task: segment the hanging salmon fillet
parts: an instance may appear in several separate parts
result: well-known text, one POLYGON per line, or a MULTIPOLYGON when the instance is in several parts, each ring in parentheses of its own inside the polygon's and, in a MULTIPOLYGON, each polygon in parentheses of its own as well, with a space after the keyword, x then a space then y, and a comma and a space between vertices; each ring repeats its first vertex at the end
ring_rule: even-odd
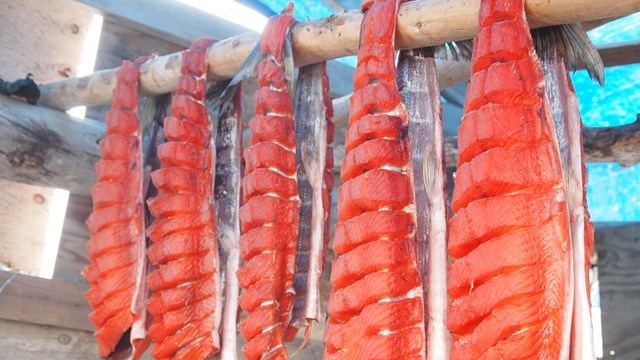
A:
POLYGON ((331 120, 333 107, 328 94, 329 84, 326 72, 326 62, 300 67, 296 87, 296 102, 295 113, 296 125, 297 185, 300 201, 299 220, 294 287, 296 295, 292 312, 292 316, 287 333, 287 340, 292 340, 299 329, 306 328, 303 347, 310 335, 312 321, 321 321, 320 294, 320 282, 326 258, 329 235, 329 212, 331 204, 331 192, 333 185, 333 175, 331 169, 333 165, 332 149, 329 145, 332 141, 334 126, 331 120))
POLYGON ((93 210, 87 221, 91 236, 88 245, 88 252, 91 264, 82 271, 90 286, 86 298, 94 311, 89 316, 97 329, 95 333, 101 358, 106 358, 115 354, 117 345, 126 337, 130 338, 131 358, 138 359, 149 345, 145 326, 146 312, 144 305, 147 293, 144 281, 147 267, 145 252, 146 247, 143 172, 142 130, 137 116, 139 65, 147 58, 140 58, 134 63, 125 60, 117 73, 117 83, 114 90, 112 107, 106 118, 106 135, 100 143, 101 160, 95 166, 98 183, 91 189, 93 201, 93 210))
POLYGON ((362 26, 357 68, 354 75, 354 94, 351 98, 351 111, 345 146, 346 155, 342 163, 341 176, 344 183, 338 190, 338 220, 333 246, 337 257, 332 266, 331 279, 332 288, 328 305, 329 318, 325 330, 325 359, 422 359, 425 355, 426 341, 423 306, 423 292, 416 254, 415 230, 416 225, 410 143, 407 135, 408 119, 396 83, 394 44, 396 17, 399 0, 376 0, 363 3, 364 18, 362 26))
POLYGON ((569 220, 562 180, 562 172, 553 119, 545 93, 544 75, 535 53, 526 20, 523 0, 482 0, 479 15, 480 31, 475 40, 472 63, 472 75, 465 104, 465 113, 459 131, 459 166, 456 173, 452 209, 456 213, 450 221, 448 251, 452 261, 449 267, 448 282, 449 303, 448 326, 452 334, 451 359, 497 359, 510 358, 565 359, 569 356, 569 340, 573 290, 569 220))
POLYGON ((596 48, 591 42, 582 28, 581 24, 570 24, 535 30, 533 36, 546 79, 546 90, 553 114, 560 153, 560 157, 570 219, 573 258, 574 296, 571 343, 571 359, 595 359, 590 303, 590 287, 589 274, 594 245, 593 225, 589 220, 589 214, 586 201, 586 170, 583 157, 582 134, 582 122, 579 111, 578 102, 569 74, 569 70, 575 70, 578 57, 585 63, 591 77, 604 85, 604 71, 602 62, 596 48))
POLYGON ((190 49, 182 53, 182 73, 177 91, 173 97, 171 106, 172 116, 165 119, 164 132, 168 141, 158 147, 158 154, 162 167, 151 174, 152 182, 159 192, 158 196, 148 201, 150 212, 156 218, 146 233, 153 242, 148 251, 149 260, 157 267, 146 279, 152 295, 147 304, 147 310, 155 316, 148 332, 155 343, 152 354, 157 359, 202 359, 217 352, 220 346, 219 333, 222 306, 219 257, 215 233, 213 198, 213 169, 215 160, 211 119, 204 104, 206 86, 207 64, 206 52, 213 41, 205 39, 195 41, 190 49))
POLYGON ((237 273, 239 284, 244 291, 239 300, 241 308, 250 314, 239 323, 239 330, 247 342, 242 351, 247 359, 287 359, 284 337, 290 318, 294 295, 293 282, 294 277, 299 204, 296 181, 296 150, 295 127, 290 91, 293 74, 292 57, 289 29, 293 22, 293 4, 289 3, 280 16, 270 17, 261 37, 258 56, 259 62, 257 66, 259 88, 256 93, 254 115, 250 122, 251 132, 250 145, 243 153, 246 168, 242 181, 244 203, 240 210, 240 220, 242 235, 240 239, 241 256, 244 261, 237 273))

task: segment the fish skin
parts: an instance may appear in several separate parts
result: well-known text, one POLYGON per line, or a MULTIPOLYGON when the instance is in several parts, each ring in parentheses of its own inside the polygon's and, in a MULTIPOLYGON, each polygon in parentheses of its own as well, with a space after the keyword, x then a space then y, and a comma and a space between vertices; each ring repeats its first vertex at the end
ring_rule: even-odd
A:
POLYGON ((155 222, 146 230, 152 244, 148 252, 156 267, 147 278, 147 283, 153 294, 147 304, 150 312, 156 314, 150 327, 150 335, 154 342, 152 353, 155 358, 194 359, 203 359, 218 352, 220 345, 221 289, 220 262, 215 234, 213 187, 213 168, 215 164, 214 131, 205 101, 207 94, 203 86, 206 82, 207 70, 206 51, 215 41, 207 39, 197 39, 190 48, 183 52, 180 84, 188 88, 179 88, 171 99, 172 116, 165 119, 164 133, 168 141, 159 146, 158 155, 162 168, 151 173, 151 179, 159 194, 147 202, 155 222))
POLYGON ((281 14, 270 18, 261 36, 260 43, 231 83, 235 83, 257 69, 259 88, 255 93, 254 116, 249 123, 252 129, 261 130, 251 135, 250 146, 242 151, 246 167, 242 185, 254 184, 254 191, 243 195, 245 201, 239 212, 241 236, 240 241, 240 253, 244 261, 238 269, 238 280, 243 292, 239 299, 239 304, 243 311, 249 315, 240 322, 238 327, 246 342, 241 351, 247 359, 288 359, 284 342, 284 335, 290 318, 294 295, 293 288, 299 205, 298 198, 289 196, 292 189, 288 181, 276 181, 273 176, 268 178, 271 188, 267 188, 261 177, 267 170, 288 178, 296 179, 296 154, 294 129, 292 125, 293 109, 291 98, 293 71, 289 29, 293 22, 293 4, 289 3, 281 14), (263 277, 254 276, 263 270, 259 264, 264 264, 265 255, 270 258, 268 274, 263 277), (269 236, 282 235, 279 239, 260 239, 261 235, 269 236), (282 117, 281 121, 273 121, 276 116, 282 117), (280 128, 273 126, 278 124, 286 125, 280 128), (245 180, 247 175, 253 176, 250 180, 245 180))
POLYGON ((560 153, 564 187, 567 194, 567 205, 570 216, 574 281, 574 298, 571 341, 571 359, 595 359, 595 352, 593 344, 593 332, 590 306, 590 282, 589 278, 591 261, 593 254, 593 224, 591 223, 586 201, 586 172, 583 155, 582 136, 582 122, 579 111, 578 102, 568 71, 575 59, 572 59, 572 53, 594 53, 599 63, 589 64, 590 58, 582 56, 590 69, 596 68, 593 73, 601 73, 602 63, 597 52, 579 24, 571 24, 533 32, 546 80, 546 93, 551 105, 560 153), (574 35, 582 32, 582 37, 574 35))
POLYGON ((523 0, 500 1, 482 0, 479 13, 480 31, 474 42, 471 79, 460 133, 460 153, 465 155, 461 158, 456 175, 452 209, 456 213, 450 221, 448 252, 452 259, 449 269, 449 328, 452 334, 451 359, 487 359, 512 358, 567 359, 569 355, 569 340, 573 292, 572 264, 569 224, 558 144, 555 137, 555 127, 545 93, 544 77, 527 28, 523 0), (479 260, 475 254, 499 252, 503 249, 500 236, 515 236, 519 231, 530 237, 528 252, 540 261, 515 256, 490 262, 479 260), (539 123, 524 130, 499 123, 511 121, 523 123, 522 118, 539 123), (477 116, 477 112, 485 112, 490 106, 493 116, 477 116), (521 302, 523 298, 536 307, 529 310, 521 302), (553 227, 542 226, 551 218, 553 227), (485 127, 493 121, 496 125, 485 127))
POLYGON ((238 86, 230 104, 222 104, 221 106, 224 110, 219 117, 218 127, 216 137, 216 165, 214 190, 216 217, 216 237, 220 245, 226 254, 226 260, 224 264, 224 305, 222 317, 221 347, 220 354, 221 359, 230 360, 238 359, 237 344, 237 326, 239 306, 238 300, 239 292, 238 278, 236 274, 240 264, 240 225, 238 216, 241 198, 241 181, 242 127, 241 86, 238 86))
POLYGON ((91 264, 82 271, 90 286, 90 290, 85 295, 93 310, 89 317, 96 327, 95 335, 100 357, 138 359, 149 345, 146 328, 146 312, 144 306, 147 293, 144 277, 147 271, 145 251, 146 247, 144 201, 145 192, 144 173, 143 129, 137 116, 139 67, 149 57, 140 57, 133 63, 125 60, 117 73, 117 81, 111 110, 107 113, 106 120, 105 138, 100 142, 101 160, 96 164, 97 184, 92 188, 93 210, 86 223, 92 235, 87 246, 91 264))
MULTIPOLYGON (((302 328, 310 328, 312 321, 320 321, 321 314, 320 303, 320 280, 323 270, 328 239, 326 234, 330 201, 324 199, 328 193, 325 175, 330 169, 332 153, 328 152, 329 132, 332 124, 328 114, 327 103, 329 83, 326 73, 326 62, 305 66, 299 70, 296 91, 295 117, 296 121, 296 151, 298 191, 300 203, 298 239, 294 285, 296 295, 293 307, 291 320, 287 332, 287 340, 293 340, 294 335, 302 328)), ((311 332, 306 331, 303 347, 311 332)))
POLYGON ((329 318, 325 330, 325 343, 333 345, 325 349, 324 359, 424 359, 426 355, 426 339, 423 306, 419 306, 414 316, 394 325, 399 331, 386 332, 384 316, 371 316, 370 311, 385 304, 404 301, 408 298, 417 298, 420 304, 424 302, 421 278, 416 256, 415 211, 410 141, 408 137, 408 118, 396 82, 394 43, 396 17, 399 1, 395 0, 364 1, 362 9, 365 14, 361 30, 358 65, 354 74, 354 93, 350 100, 351 110, 345 145, 347 153, 343 161, 341 177, 344 183, 338 190, 338 220, 333 249, 337 256, 331 277, 333 285, 329 298, 328 309, 329 318), (353 332, 353 337, 347 343, 339 339, 342 328, 347 324, 357 324, 367 332, 353 332), (384 247, 390 243, 402 250, 384 254, 384 247), (367 253, 381 258, 362 259, 367 253))
POLYGON ((439 91, 434 54, 434 49, 425 48, 401 52, 398 66, 397 79, 400 93, 407 109, 409 120, 409 135, 411 146, 411 160, 413 168, 413 182, 416 210, 416 237, 418 266, 420 270, 423 290, 424 324, 426 328, 426 359, 448 359, 451 341, 447 326, 447 306, 448 300, 446 295, 447 277, 447 191, 446 168, 444 153, 444 134, 439 91))

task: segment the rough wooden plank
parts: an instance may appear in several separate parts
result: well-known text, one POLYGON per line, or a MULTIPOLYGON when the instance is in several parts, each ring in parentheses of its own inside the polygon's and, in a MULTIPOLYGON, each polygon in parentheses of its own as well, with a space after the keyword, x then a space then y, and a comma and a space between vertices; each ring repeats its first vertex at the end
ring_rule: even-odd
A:
POLYGON ((0 179, 0 264, 29 275, 40 276, 42 269, 42 260, 48 229, 49 218, 51 214, 50 204, 54 194, 54 189, 30 185, 0 179))
POLYGON ((95 179, 93 165, 97 162, 99 154, 97 143, 104 133, 104 125, 93 120, 82 120, 69 117, 64 113, 43 107, 35 107, 18 100, 0 96, 0 134, 2 134, 0 144, 0 178, 36 185, 67 189, 74 193, 87 194, 95 179))
MULTIPOLYGON (((401 4, 398 21, 397 44, 399 48, 411 48, 435 45, 457 40, 473 38, 477 31, 477 15, 479 0, 420 0, 401 4)), ((294 57, 298 66, 355 54, 357 49, 362 15, 357 10, 333 15, 323 19, 297 23, 292 29, 294 57)), ((640 0, 619 0, 612 4, 591 0, 528 0, 527 5, 529 23, 533 28, 568 23, 588 21, 624 15, 640 10, 640 0)), ((41 102, 54 108, 65 109, 79 105, 95 105, 111 101, 115 70, 104 70, 86 77, 43 84, 41 102)), ((245 34, 226 39, 213 45, 208 52, 208 62, 212 80, 232 77, 256 43, 256 34, 245 34)), ((149 62, 141 67, 140 85, 142 93, 151 95, 167 93, 175 89, 180 71, 181 54, 172 54, 149 62)))
POLYGON ((627 359, 631 360, 640 359, 640 326, 640 313, 637 308, 640 303, 640 224, 630 224, 622 226, 599 229, 596 233, 596 245, 598 256, 598 269, 600 289, 600 298, 602 317, 604 359, 627 359))
POLYGON ((70 0, 9 0, 0 2, 0 48, 3 54, 0 58, 0 76, 8 81, 23 77, 28 73, 32 73, 36 82, 41 83, 76 76, 86 36, 94 11, 88 7, 70 0))
POLYGON ((36 325, 12 321, 0 320, 0 360, 32 360, 45 358, 49 360, 74 360, 97 359, 97 346, 91 332, 66 329, 56 327, 36 325))
MULTIPOLYGON (((43 325, 49 325, 72 329, 93 331, 93 326, 87 316, 90 312, 90 308, 83 295, 89 286, 82 282, 74 282, 58 279, 46 279, 19 274, 8 283, 8 284, 0 295, 0 319, 10 320, 43 325)), ((0 275, 0 285, 7 280, 14 274, 6 272, 0 275)))
POLYGON ((81 272, 89 263, 87 251, 87 244, 90 234, 84 222, 90 214, 92 205, 90 197, 75 194, 71 194, 69 198, 66 217, 64 223, 58 251, 56 264, 54 272, 54 278, 59 278, 74 282, 84 282, 81 272))

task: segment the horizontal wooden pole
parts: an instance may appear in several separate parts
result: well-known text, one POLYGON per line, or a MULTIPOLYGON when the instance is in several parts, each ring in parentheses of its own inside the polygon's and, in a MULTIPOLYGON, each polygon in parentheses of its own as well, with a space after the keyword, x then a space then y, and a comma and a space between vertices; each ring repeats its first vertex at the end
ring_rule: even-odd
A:
MULTIPOLYGON (((480 0, 416 0, 401 5, 398 17, 397 48, 413 48, 437 45, 452 41, 472 38, 477 32, 477 14, 480 0)), ((356 54, 360 27, 363 16, 357 11, 349 11, 321 19, 297 23, 292 30, 295 62, 299 66, 356 54)), ((528 0, 526 4, 529 23, 534 28, 569 23, 584 22, 627 15, 640 10, 640 0, 620 0, 613 2, 593 0, 528 0)), ((97 72, 86 77, 61 80, 41 86, 41 104, 62 110, 81 105, 97 105, 110 102, 115 81, 115 68, 97 72)), ((212 79, 223 79, 232 77, 256 43, 257 36, 254 32, 229 38, 217 43, 209 49, 208 58, 212 79)), ((160 57, 142 66, 140 85, 143 94, 154 95, 170 92, 176 88, 180 69, 181 53, 176 53, 160 57)))
MULTIPOLYGON (((76 194, 86 195, 95 181, 94 165, 99 157, 98 141, 104 135, 104 123, 91 120, 78 120, 56 110, 37 106, 30 106, 20 101, 0 96, 0 131, 3 135, 0 145, 0 178, 36 185, 65 188, 76 194)), ((585 162, 618 162, 626 166, 640 162, 640 122, 628 125, 602 128, 584 128, 585 162)), ((455 167, 457 162, 457 138, 448 136, 445 140, 445 150, 448 167, 455 167)), ((340 159, 344 152, 342 144, 336 144, 336 157, 340 159)))

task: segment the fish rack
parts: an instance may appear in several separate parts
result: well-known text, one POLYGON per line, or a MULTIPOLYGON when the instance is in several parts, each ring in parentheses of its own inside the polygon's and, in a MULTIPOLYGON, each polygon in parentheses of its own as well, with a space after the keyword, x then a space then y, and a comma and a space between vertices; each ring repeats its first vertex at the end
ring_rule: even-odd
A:
MULTIPOLYGON (((45 219, 53 210, 45 206, 56 196, 49 188, 63 188, 71 193, 52 280, 4 271, 0 277, 0 347, 8 350, 0 354, 0 359, 38 359, 45 351, 51 358, 78 359, 94 358, 96 353, 88 318, 89 308, 82 295, 87 288, 79 272, 88 263, 85 246, 89 234, 83 223, 91 209, 89 191, 95 179, 93 166, 99 155, 97 143, 104 135, 104 122, 88 118, 77 119, 62 112, 76 106, 90 106, 89 115, 99 120, 110 100, 115 83, 115 68, 123 58, 156 51, 166 54, 144 64, 141 69, 140 90, 145 95, 159 95, 175 90, 180 70, 181 50, 197 37, 223 38, 208 51, 210 78, 217 80, 232 78, 259 38, 256 33, 245 33, 237 26, 182 6, 170 0, 141 0, 129 6, 93 0, 66 0, 44 5, 36 0, 26 0, 21 8, 4 1, 0 7, 0 23, 3 28, 0 47, 7 50, 0 62, 0 76, 18 78, 31 71, 42 84, 39 106, 31 106, 19 100, 0 96, 0 155, 1 211, 7 212, 0 222, 0 262, 11 262, 41 248, 43 244, 24 244, 19 240, 39 237, 46 225, 45 219), (97 64, 105 69, 80 77, 75 76, 83 43, 95 13, 105 17, 97 64), (167 27, 155 19, 173 23, 167 27), (215 22, 221 25, 217 28, 208 25, 215 22)), ((640 283, 637 259, 640 255, 637 239, 637 225, 620 228, 601 228, 597 237, 601 292, 609 295, 601 301, 606 356, 640 357, 640 330, 624 330, 623 324, 634 324, 640 321, 634 306, 640 300, 634 291, 640 283)), ((477 0, 419 0, 401 5, 398 20, 397 44, 399 48, 416 48, 471 38, 477 33, 477 0)), ((362 15, 357 11, 347 11, 322 19, 297 23, 292 30, 296 66, 356 54, 362 15)), ((533 28, 569 23, 581 22, 588 29, 640 10, 640 0, 620 0, 613 3, 590 0, 528 0, 527 5, 529 22, 533 28)), ((614 162, 630 165, 640 162, 640 123, 640 119, 631 124, 612 128, 588 128, 584 130, 586 162, 614 162)), ((332 60, 329 64, 337 127, 344 128, 347 122, 353 70, 332 60)), ((439 59, 438 79, 442 89, 468 80, 470 62, 439 59)), ((640 45, 636 42, 616 48, 600 48, 605 66, 639 62, 640 45)), ((310 359, 320 358, 322 330, 317 327, 306 355, 310 359)), ((457 158, 456 139, 448 136, 445 143, 448 165, 454 167, 457 158)), ((335 164, 340 164, 343 138, 338 136, 335 164)))

